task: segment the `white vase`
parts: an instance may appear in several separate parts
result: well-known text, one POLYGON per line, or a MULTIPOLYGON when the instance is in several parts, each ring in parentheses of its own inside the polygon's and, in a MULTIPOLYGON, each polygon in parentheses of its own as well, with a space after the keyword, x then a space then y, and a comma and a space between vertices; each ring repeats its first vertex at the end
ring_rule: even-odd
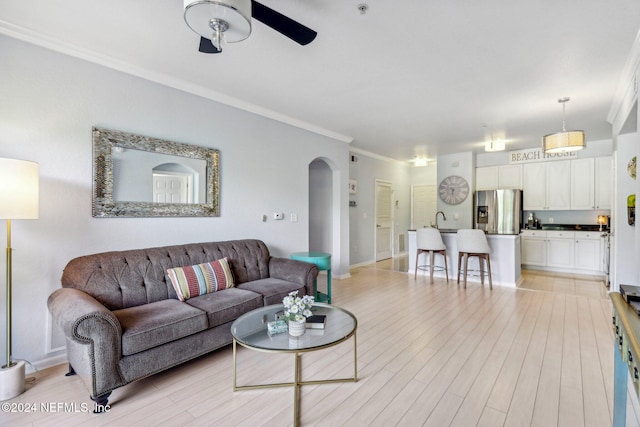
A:
POLYGON ((305 333, 306 329, 306 320, 302 320, 304 321, 289 321, 288 324, 288 330, 290 335, 296 337, 301 336, 305 333))

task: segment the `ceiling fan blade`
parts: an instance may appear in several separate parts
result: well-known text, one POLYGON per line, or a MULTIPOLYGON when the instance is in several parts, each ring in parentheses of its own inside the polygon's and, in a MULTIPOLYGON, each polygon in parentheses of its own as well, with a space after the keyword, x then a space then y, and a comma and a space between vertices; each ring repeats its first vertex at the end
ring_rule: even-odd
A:
POLYGON ((199 51, 203 53, 213 54, 218 53, 220 53, 220 49, 219 51, 212 43, 211 40, 201 37, 199 47, 199 51))
POLYGON ((252 17, 266 25, 277 31, 301 45, 306 45, 313 41, 318 33, 309 28, 274 10, 269 8, 254 0, 252 0, 252 17))

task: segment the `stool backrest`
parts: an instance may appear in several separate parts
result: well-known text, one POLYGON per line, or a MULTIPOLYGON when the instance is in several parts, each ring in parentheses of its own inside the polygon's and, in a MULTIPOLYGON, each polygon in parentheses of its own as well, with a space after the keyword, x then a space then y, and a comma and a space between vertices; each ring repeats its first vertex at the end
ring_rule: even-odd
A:
POLYGON ((447 248, 444 244, 440 233, 438 229, 434 228, 421 228, 417 230, 417 248, 425 250, 444 250, 447 248))
POLYGON ((457 231, 457 247, 459 252, 478 253, 482 253, 486 254, 490 253, 490 248, 484 231, 477 229, 462 229, 457 231))

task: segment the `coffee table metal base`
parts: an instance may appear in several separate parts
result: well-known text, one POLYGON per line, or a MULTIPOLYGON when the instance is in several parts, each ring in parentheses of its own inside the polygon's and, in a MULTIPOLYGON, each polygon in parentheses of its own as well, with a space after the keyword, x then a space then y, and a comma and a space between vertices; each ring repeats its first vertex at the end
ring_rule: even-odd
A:
MULTIPOLYGON (((301 364, 302 354, 311 351, 315 349, 308 349, 298 352, 293 352, 295 360, 294 367, 294 381, 285 383, 275 383, 252 385, 247 385, 237 386, 237 344, 252 350, 270 352, 274 351, 259 349, 245 345, 233 339, 233 390, 236 391, 283 387, 294 387, 294 426, 300 426, 300 387, 306 385, 312 385, 347 382, 357 382, 357 339, 355 330, 353 334, 354 350, 354 373, 353 377, 347 378, 330 379, 306 381, 302 381, 301 368, 301 364)), ((321 347, 316 350, 320 350, 327 347, 321 347)))

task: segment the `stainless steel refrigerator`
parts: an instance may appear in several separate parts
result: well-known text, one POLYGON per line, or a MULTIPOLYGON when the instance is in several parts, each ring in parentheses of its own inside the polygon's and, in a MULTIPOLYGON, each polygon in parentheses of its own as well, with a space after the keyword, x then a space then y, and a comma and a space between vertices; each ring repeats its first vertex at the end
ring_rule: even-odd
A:
POLYGON ((508 189, 491 190, 476 191, 474 201, 474 228, 481 229, 490 234, 520 234, 522 210, 522 190, 508 189))

